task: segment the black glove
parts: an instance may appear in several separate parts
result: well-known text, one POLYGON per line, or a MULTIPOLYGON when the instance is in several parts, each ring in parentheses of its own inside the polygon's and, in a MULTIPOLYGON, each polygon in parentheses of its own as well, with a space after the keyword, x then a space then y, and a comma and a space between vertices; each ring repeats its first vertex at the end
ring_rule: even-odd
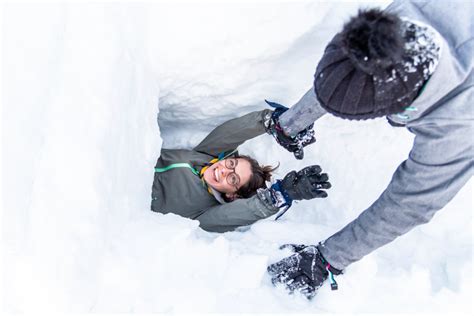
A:
POLYGON ((280 187, 284 196, 288 196, 292 200, 307 200, 315 198, 323 198, 327 197, 327 193, 321 189, 328 189, 332 186, 328 181, 328 175, 325 173, 321 173, 321 168, 317 165, 313 165, 304 168, 298 172, 292 171, 285 176, 283 180, 281 180, 280 187))
POLYGON ((315 142, 316 140, 314 136, 313 124, 301 131, 295 136, 293 137, 286 135, 281 127, 279 122, 279 118, 288 108, 278 103, 272 102, 265 100, 266 103, 275 108, 270 120, 266 125, 266 129, 267 133, 273 136, 280 145, 286 149, 294 154, 295 158, 301 160, 304 156, 303 146, 304 147, 315 142))
POLYGON ((316 246, 294 245, 282 245, 279 249, 290 248, 296 253, 277 262, 267 267, 267 271, 271 275, 273 285, 284 284, 287 290, 292 293, 296 290, 305 295, 308 299, 312 299, 316 294, 317 289, 319 289, 327 278, 331 276, 331 289, 336 290, 338 285, 334 279, 333 275, 337 275, 343 272, 336 269, 329 264, 320 253, 316 246))

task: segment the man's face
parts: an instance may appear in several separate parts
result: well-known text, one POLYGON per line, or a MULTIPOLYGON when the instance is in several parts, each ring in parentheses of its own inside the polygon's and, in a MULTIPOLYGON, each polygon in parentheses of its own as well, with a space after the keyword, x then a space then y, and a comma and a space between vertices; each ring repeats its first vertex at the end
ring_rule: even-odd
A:
POLYGON ((229 197, 249 181, 252 175, 250 163, 246 160, 241 158, 227 158, 211 165, 204 173, 203 177, 207 184, 219 192, 228 194, 229 197))

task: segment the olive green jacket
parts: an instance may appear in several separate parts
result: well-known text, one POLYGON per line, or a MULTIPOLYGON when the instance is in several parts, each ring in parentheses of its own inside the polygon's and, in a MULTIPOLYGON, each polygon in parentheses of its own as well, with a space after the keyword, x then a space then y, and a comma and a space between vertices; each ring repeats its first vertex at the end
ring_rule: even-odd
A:
MULTIPOLYGON (((215 232, 224 232, 233 230, 238 227, 249 225, 259 220, 275 214, 279 209, 273 206, 270 199, 266 200, 263 194, 259 194, 247 199, 238 199, 232 202, 221 204, 208 190, 200 178, 187 168, 176 168, 163 172, 155 172, 152 190, 152 199, 151 210, 165 214, 172 213, 188 218, 197 219, 204 230, 215 232)), ((191 150, 179 149, 163 149, 155 167, 163 168, 176 163, 188 163, 199 171, 209 162, 223 152, 229 153, 237 149, 237 147, 247 140, 265 133, 264 120, 272 111, 264 110, 249 113, 239 118, 229 120, 216 128, 197 146, 191 150)))

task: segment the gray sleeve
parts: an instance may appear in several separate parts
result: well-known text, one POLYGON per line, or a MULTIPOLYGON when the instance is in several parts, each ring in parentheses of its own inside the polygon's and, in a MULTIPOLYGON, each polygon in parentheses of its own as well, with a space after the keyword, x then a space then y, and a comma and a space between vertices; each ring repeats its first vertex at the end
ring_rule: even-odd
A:
MULTIPOLYGON (((465 113, 464 117, 445 118, 439 117, 435 120, 426 119, 423 125, 414 126, 409 129, 416 135, 413 147, 407 160, 402 163, 395 172, 389 185, 379 198, 355 220, 322 243, 319 247, 324 257, 337 269, 342 269, 389 242, 406 233, 418 225, 429 222, 436 212, 444 207, 456 194, 473 175, 473 116, 465 113)), ((472 105, 472 88, 470 92, 461 97, 461 103, 467 105, 472 105)))
POLYGON ((268 110, 257 111, 249 113, 241 117, 230 120, 217 127, 198 145, 193 150, 215 156, 222 152, 227 152, 235 150, 240 145, 244 143, 245 141, 265 133, 264 120, 266 115, 272 111, 268 110))
POLYGON ((281 115, 279 119, 280 125, 286 134, 291 136, 295 136, 299 132, 303 130, 327 113, 320 105, 317 99, 313 88, 310 88, 302 97, 302 98, 287 111, 281 115))
POLYGON ((269 202, 264 200, 260 196, 256 195, 247 199, 238 199, 230 203, 225 204, 213 207, 208 209, 202 214, 196 218, 200 223, 201 228, 207 231, 217 232, 221 233, 234 230, 238 227, 249 225, 257 221, 268 217, 274 214, 279 210, 277 207, 273 207, 269 202))

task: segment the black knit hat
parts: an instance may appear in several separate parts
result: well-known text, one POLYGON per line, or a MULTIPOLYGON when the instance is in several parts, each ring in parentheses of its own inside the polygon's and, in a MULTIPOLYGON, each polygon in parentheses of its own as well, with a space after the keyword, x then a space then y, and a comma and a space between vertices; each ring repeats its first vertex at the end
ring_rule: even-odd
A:
POLYGON ((426 65, 413 63, 413 58, 404 48, 405 43, 409 40, 410 33, 403 31, 402 22, 398 16, 383 12, 377 9, 361 11, 346 24, 342 32, 337 34, 327 46, 325 52, 316 69, 314 84, 316 95, 322 107, 336 116, 349 119, 368 119, 401 112, 410 105, 417 95, 424 82, 423 70, 426 65))

